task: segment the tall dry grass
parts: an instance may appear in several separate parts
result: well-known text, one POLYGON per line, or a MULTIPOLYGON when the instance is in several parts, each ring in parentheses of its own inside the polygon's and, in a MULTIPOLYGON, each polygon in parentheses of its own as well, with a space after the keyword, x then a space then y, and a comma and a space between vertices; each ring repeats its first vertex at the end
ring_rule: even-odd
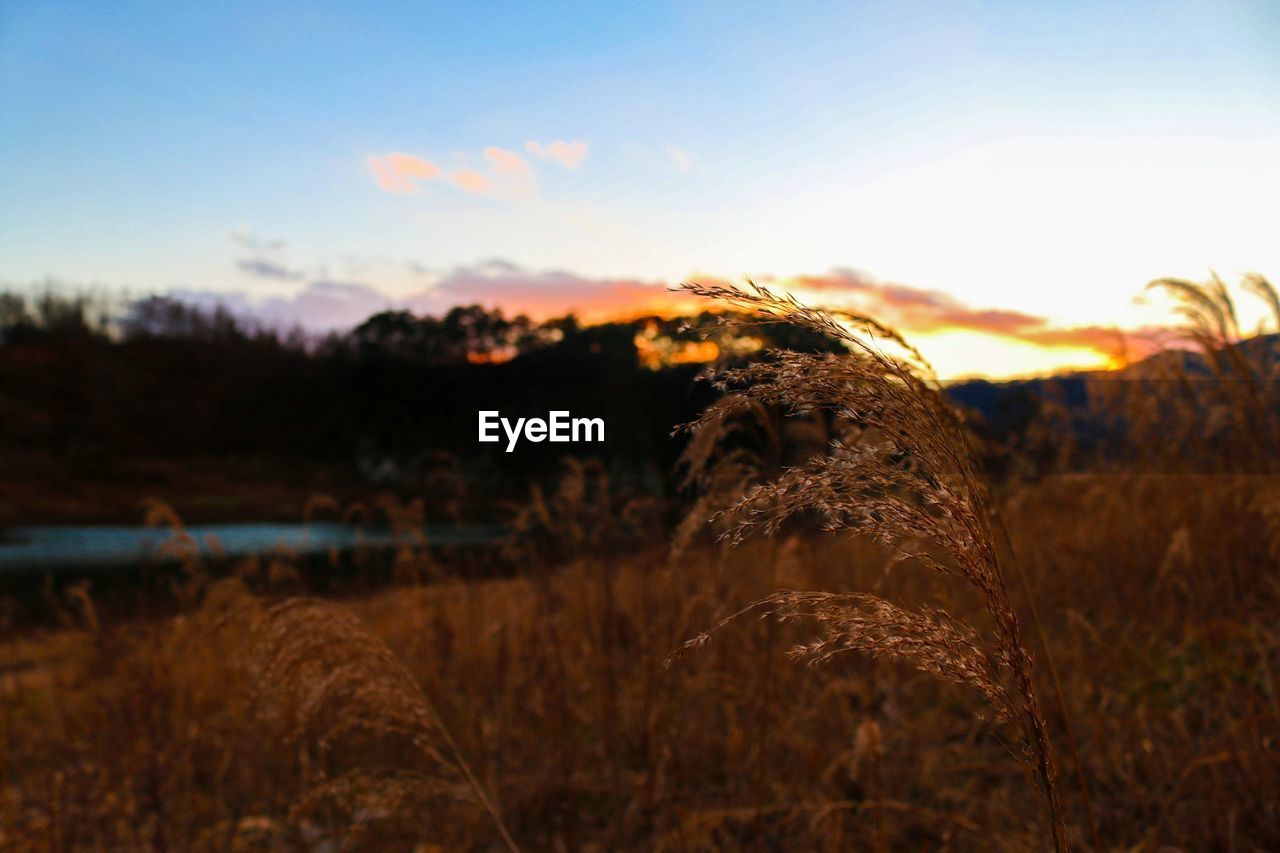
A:
MULTIPOLYGON (((927 362, 899 333, 867 317, 847 317, 857 332, 827 313, 753 283, 745 287, 687 284, 687 291, 754 312, 768 321, 800 324, 846 344, 848 354, 771 353, 773 357, 721 372, 713 381, 730 394, 691 426, 694 433, 726 434, 725 424, 755 404, 780 407, 796 415, 827 411, 847 426, 825 451, 749 490, 721 514, 731 522, 727 536, 735 543, 754 531, 776 537, 787 519, 803 513, 814 513, 828 532, 860 532, 891 550, 896 560, 907 561, 967 584, 981 599, 990 624, 983 633, 937 607, 905 608, 868 593, 781 591, 756 602, 720 624, 757 611, 785 620, 813 620, 823 629, 819 639, 793 647, 791 657, 819 664, 849 651, 905 660, 942 679, 974 689, 985 699, 998 721, 1013 728, 1021 757, 1034 772, 1045 800, 1048 832, 1057 851, 1067 847, 1051 741, 1032 677, 1032 663, 1006 583, 1004 561, 995 535, 986 489, 973 464, 961 418, 945 398, 927 362), (897 347, 901 354, 887 354, 882 341, 897 347)), ((703 633, 689 644, 703 645, 710 635, 703 633)))
MULTIPOLYGON (((931 673, 844 653, 817 671, 784 665, 784 649, 813 641, 812 622, 777 623, 772 643, 754 625, 732 623, 704 650, 665 670, 661 661, 685 639, 775 589, 865 589, 914 612, 933 606, 975 627, 986 619, 981 601, 947 576, 887 567, 888 553, 863 539, 800 534, 748 542, 729 552, 694 542, 678 565, 668 565, 664 547, 619 556, 612 564, 613 622, 606 626, 600 564, 591 554, 518 578, 405 585, 326 606, 347 616, 328 620, 319 661, 351 660, 370 634, 392 652, 448 730, 523 849, 1036 849, 1042 845, 1039 799, 1001 743, 1001 725, 962 692, 931 673), (607 657, 617 674, 610 712, 601 668, 607 657)), ((120 622, 100 613, 98 629, 77 608, 65 628, 0 648, 0 845, 9 850, 303 848, 329 839, 405 850, 420 842, 483 850, 501 837, 438 739, 397 701, 386 701, 388 732, 356 725, 342 708, 367 709, 367 702, 325 685, 325 667, 296 669, 296 682, 316 684, 315 714, 290 712, 298 699, 267 703, 244 666, 253 632, 234 628, 221 592, 203 593, 200 610, 151 622, 120 622), (437 768, 411 745, 418 732, 447 761, 437 768)), ((1137 478, 1081 475, 1046 479, 1000 498, 1002 514, 1036 591, 1080 743, 1101 837, 1109 848, 1268 849, 1280 842, 1280 756, 1277 752, 1280 592, 1260 515, 1235 512, 1221 478, 1137 478)), ((1078 798, 1064 798, 1069 838, 1084 839, 1087 825, 1078 798)), ((248 595, 255 610, 283 604, 270 590, 248 595)), ((1062 717, 1050 706, 1046 723, 1059 733, 1062 717)), ((378 708, 364 710, 372 726, 384 719, 378 708)))

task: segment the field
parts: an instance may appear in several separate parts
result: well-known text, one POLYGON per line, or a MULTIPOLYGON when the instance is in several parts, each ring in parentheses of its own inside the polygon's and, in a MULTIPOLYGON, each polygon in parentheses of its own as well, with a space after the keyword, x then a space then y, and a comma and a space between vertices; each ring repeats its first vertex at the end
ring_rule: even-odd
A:
MULTIPOLYGON (((1132 454, 1086 468, 1019 447, 1039 468, 993 482, 969 461, 967 429, 921 376, 910 349, 894 358, 850 340, 850 356, 782 354, 721 376, 726 396, 696 424, 681 467, 697 495, 672 533, 669 507, 622 493, 600 466, 571 462, 555 491, 537 492, 513 516, 502 577, 477 578, 440 559, 421 535, 422 505, 403 495, 356 508, 317 496, 307 515, 384 516, 402 539, 395 553, 332 555, 345 570, 394 579, 362 594, 316 590, 325 559, 207 560, 190 547, 175 513, 156 503, 152 520, 173 528, 176 573, 150 617, 115 618, 82 586, 57 594, 61 626, 21 632, 0 648, 0 847, 7 850, 122 849, 527 849, 531 850, 944 849, 1270 850, 1280 846, 1280 583, 1280 479, 1274 472, 1274 401, 1207 310, 1192 330, 1217 375, 1195 393, 1212 396, 1212 431, 1192 404, 1137 394, 1122 399, 1132 454), (1180 420, 1153 416, 1154 404, 1172 406, 1180 420)), ((816 329, 831 319, 760 290, 710 294, 816 329)), ((1223 307, 1211 290, 1191 289, 1192 305, 1223 307)))

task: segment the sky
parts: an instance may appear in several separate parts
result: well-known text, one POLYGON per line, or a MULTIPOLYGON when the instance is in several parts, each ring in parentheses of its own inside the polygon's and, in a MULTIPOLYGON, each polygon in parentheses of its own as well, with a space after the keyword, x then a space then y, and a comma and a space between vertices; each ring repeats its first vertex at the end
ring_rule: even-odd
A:
POLYGON ((1280 184, 1280 5, 1263 3, 422 3, 94 3, 0 0, 0 283, 176 293, 192 300, 219 300, 278 322, 339 329, 389 305, 429 312, 472 301, 544 317, 572 310, 595 319, 680 307, 666 288, 686 279, 763 280, 823 304, 855 306, 898 324, 941 369, 953 374, 1015 375, 1107 363, 1121 335, 1169 320, 1168 306, 1140 295, 1151 278, 1258 272, 1280 279, 1276 203, 1280 184))

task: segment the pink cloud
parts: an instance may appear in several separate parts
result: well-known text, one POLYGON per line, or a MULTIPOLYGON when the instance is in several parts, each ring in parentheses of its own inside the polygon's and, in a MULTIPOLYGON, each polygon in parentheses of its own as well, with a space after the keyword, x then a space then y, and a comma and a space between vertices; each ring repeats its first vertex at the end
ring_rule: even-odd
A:
POLYGON ((474 169, 464 168, 453 172, 448 176, 451 183, 466 192, 474 194, 482 194, 488 192, 490 185, 489 179, 482 173, 474 169))
POLYGON ((514 152, 494 146, 490 146, 485 149, 483 154, 491 163, 496 174, 508 176, 532 176, 531 168, 520 155, 514 152))
POLYGON ((432 180, 440 176, 440 168, 435 164, 411 155, 394 152, 383 155, 371 155, 365 159, 374 174, 380 187, 385 191, 398 194, 411 194, 417 191, 417 180, 432 180))
POLYGON ((443 179, 464 192, 518 200, 531 198, 535 193, 536 187, 533 169, 519 153, 495 146, 488 146, 482 153, 485 163, 484 170, 464 166, 445 175, 436 163, 411 155, 397 152, 367 156, 366 161, 380 188, 387 192, 404 195, 417 193, 420 181, 443 179))
POLYGON ((525 160, 518 153, 491 145, 484 150, 483 155, 489 162, 491 171, 504 193, 517 198, 529 198, 533 196, 535 187, 533 171, 525 160))
POLYGON ((540 159, 557 161, 566 168, 573 170, 578 168, 585 159, 588 148, 588 143, 580 141, 569 142, 558 140, 545 144, 531 140, 525 145, 526 150, 540 159))
POLYGON ((885 282, 848 270, 837 270, 825 275, 798 276, 778 282, 781 288, 817 294, 818 300, 854 306, 861 311, 884 320, 910 335, 957 330, 972 331, 1030 343, 1047 348, 1062 347, 1090 349, 1113 357, 1126 345, 1144 354, 1151 349, 1141 340, 1150 330, 1136 330, 1137 337, 1125 338, 1118 329, 1098 326, 1054 326, 1048 318, 1014 310, 972 307, 944 292, 885 282))
POLYGON ((397 306, 395 301, 374 287, 364 283, 318 280, 309 283, 294 295, 257 299, 244 293, 177 290, 169 292, 172 298, 208 310, 220 307, 238 316, 256 321, 269 327, 288 329, 299 327, 312 332, 343 331, 354 327, 373 314, 397 306))
POLYGON ((499 307, 509 314, 522 313, 538 319, 560 316, 571 312, 590 322, 649 313, 671 313, 676 306, 694 308, 696 300, 683 294, 669 292, 667 283, 633 278, 590 278, 563 271, 532 271, 504 261, 493 261, 480 265, 457 268, 448 273, 432 288, 412 299, 419 310, 438 311, 458 304, 480 304, 489 307, 499 307))
POLYGON ((879 281, 854 271, 838 270, 825 275, 804 275, 785 280, 783 286, 821 294, 824 299, 843 299, 866 313, 882 317, 908 331, 929 332, 946 329, 965 329, 1012 337, 1018 337, 1049 325, 1046 318, 1011 310, 972 308, 944 292, 879 281))

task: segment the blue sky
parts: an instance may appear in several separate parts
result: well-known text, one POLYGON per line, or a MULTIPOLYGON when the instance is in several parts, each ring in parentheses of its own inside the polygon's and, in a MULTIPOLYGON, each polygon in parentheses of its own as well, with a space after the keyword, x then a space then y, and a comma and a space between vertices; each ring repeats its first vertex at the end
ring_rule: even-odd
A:
MULTIPOLYGON (((353 302, 333 311, 362 311, 382 297, 426 308, 470 298, 516 304, 525 285, 533 306, 600 307, 688 276, 853 276, 847 298, 878 299, 890 313, 899 304, 866 281, 946 295, 947 305, 1021 312, 1057 326, 1141 324, 1148 315, 1131 298, 1152 277, 1256 270, 1280 278, 1274 211, 1280 183, 1280 9, 1260 3, 508 4, 328 4, 28 3, 0 1, 0 280, 21 284, 49 277, 72 284, 213 293, 286 312, 302 298, 353 302), (437 170, 437 177, 380 184, 377 164, 392 153, 437 170)), ((960 351, 996 347, 982 358, 1040 364, 1021 339, 974 340, 978 325, 960 351)), ((935 313, 907 315, 920 335, 945 335, 935 313)))

